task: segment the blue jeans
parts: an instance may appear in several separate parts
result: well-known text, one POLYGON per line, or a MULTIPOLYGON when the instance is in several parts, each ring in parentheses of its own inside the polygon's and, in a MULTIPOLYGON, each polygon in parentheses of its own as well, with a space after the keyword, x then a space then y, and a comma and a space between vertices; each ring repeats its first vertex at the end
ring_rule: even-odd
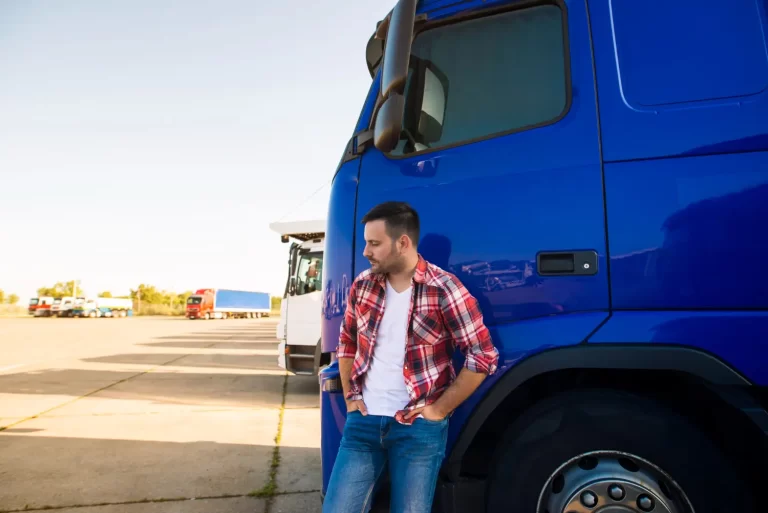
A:
POLYGON ((338 455, 334 465, 323 505, 323 513, 366 513, 370 511, 376 485, 388 465, 391 485, 391 513, 427 513, 431 511, 439 468, 444 457, 447 438, 448 419, 438 422, 417 418, 412 425, 402 425, 391 417, 369 415, 365 416, 357 411, 348 414, 338 455))

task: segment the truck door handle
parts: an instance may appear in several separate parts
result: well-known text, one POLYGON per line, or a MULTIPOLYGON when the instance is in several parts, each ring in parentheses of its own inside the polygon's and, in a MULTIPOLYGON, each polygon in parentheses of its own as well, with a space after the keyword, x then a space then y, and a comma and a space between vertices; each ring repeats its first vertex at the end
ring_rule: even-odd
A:
POLYGON ((539 275, 548 276, 577 275, 593 275, 597 273, 598 269, 598 260, 596 251, 588 250, 590 251, 567 251, 541 252, 537 254, 537 271, 539 275))

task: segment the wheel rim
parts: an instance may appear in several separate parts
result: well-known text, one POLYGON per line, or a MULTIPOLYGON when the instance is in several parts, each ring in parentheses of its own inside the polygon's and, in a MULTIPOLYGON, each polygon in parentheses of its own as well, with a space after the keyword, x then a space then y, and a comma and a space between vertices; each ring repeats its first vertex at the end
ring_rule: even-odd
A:
POLYGON ((537 513, 677 513, 693 513, 693 508, 680 486, 666 473, 650 462, 631 454, 614 451, 596 451, 579 455, 559 467, 548 479, 539 496, 537 513))

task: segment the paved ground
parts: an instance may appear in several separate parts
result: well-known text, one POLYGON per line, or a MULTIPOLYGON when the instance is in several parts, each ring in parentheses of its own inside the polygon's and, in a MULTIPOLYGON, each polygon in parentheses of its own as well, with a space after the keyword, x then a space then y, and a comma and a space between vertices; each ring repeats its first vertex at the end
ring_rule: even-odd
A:
POLYGON ((0 319, 0 513, 52 509, 67 513, 114 513, 307 512, 320 511, 320 478, 318 389, 316 378, 286 377, 276 364, 275 319, 253 320, 196 321, 174 318, 133 318, 125 319, 0 319), (279 466, 274 481, 278 495, 266 498, 249 496, 272 482, 270 471, 281 410, 284 414, 279 466))

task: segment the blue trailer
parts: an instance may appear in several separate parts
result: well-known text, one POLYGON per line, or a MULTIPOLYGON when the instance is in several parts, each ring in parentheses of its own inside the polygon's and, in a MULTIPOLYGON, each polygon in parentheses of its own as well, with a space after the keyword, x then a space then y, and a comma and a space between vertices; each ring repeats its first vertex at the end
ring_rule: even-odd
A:
POLYGON ((187 299, 187 318, 192 319, 201 319, 253 318, 268 317, 271 310, 271 299, 269 293, 263 292, 222 289, 200 289, 187 299))
MULTIPOLYGON (((322 349, 334 359, 345 309, 355 307, 349 285, 366 268, 363 216, 372 206, 389 200, 409 202, 421 216, 419 251, 426 259, 457 276, 478 301, 500 355, 499 369, 450 416, 447 447, 435 493, 435 511, 558 513, 595 511, 674 512, 766 511, 765 486, 768 481, 768 47, 768 4, 763 0, 681 0, 670 2, 598 0, 400 0, 391 14, 378 25, 364 53, 372 80, 352 136, 332 179, 325 253, 322 349)), ((325 493, 339 446, 347 412, 337 360, 321 372, 322 488, 325 493)), ((372 498, 375 510, 387 504, 386 471, 372 498)), ((457 350, 454 369, 461 371, 464 356, 457 350)))

